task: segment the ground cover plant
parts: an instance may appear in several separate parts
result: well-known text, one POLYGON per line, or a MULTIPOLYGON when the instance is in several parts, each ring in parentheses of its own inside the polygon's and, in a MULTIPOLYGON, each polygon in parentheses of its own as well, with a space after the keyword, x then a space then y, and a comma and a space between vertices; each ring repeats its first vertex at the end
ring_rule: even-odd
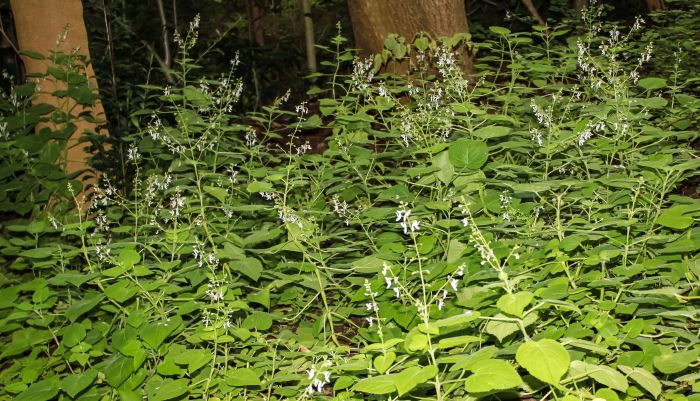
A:
MULTIPOLYGON (((197 23, 179 39, 178 85, 144 88, 148 94, 131 121, 140 131, 125 138, 128 185, 116 186, 108 177, 98 185, 90 210, 64 211, 60 207, 20 210, 3 227, 0 255, 4 267, 0 284, 1 398, 23 400, 284 400, 389 400, 556 399, 569 400, 700 400, 699 286, 700 200, 680 194, 682 184, 699 173, 700 160, 692 144, 698 137, 697 77, 682 69, 685 54, 677 51, 666 75, 644 76, 655 46, 637 43, 644 21, 629 27, 602 25, 595 6, 585 13, 583 34, 575 38, 565 25, 516 34, 503 27, 490 27, 491 39, 477 44, 476 74, 466 77, 452 57, 452 46, 470 39, 461 37, 439 43, 424 37, 409 45, 389 39, 384 60, 406 58, 414 67, 410 79, 381 74, 380 59, 356 59, 339 34, 326 50, 334 53, 337 64, 328 66, 329 84, 310 93, 318 99, 318 112, 310 112, 308 103, 289 105, 286 94, 259 113, 241 117, 231 112, 243 89, 233 58, 230 71, 214 78, 199 77, 188 52, 197 40, 197 23), (331 131, 325 153, 314 153, 304 136, 321 128, 331 131), (340 75, 342 63, 353 63, 352 74, 340 75)), ((12 96, 3 99, 2 150, 19 160, 54 159, 48 151, 24 145, 43 112, 28 108, 12 96)), ((30 177, 38 188, 70 200, 77 190, 68 178, 41 173, 30 177)), ((39 206, 50 197, 32 198, 39 206)))

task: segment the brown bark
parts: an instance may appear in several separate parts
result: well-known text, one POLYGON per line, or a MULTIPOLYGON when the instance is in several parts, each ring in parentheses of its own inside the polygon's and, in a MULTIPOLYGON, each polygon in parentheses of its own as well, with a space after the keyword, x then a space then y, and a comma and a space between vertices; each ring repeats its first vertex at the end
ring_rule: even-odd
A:
POLYGON ((522 0, 522 2, 526 7, 530 13, 531 15, 539 25, 544 26, 546 25, 546 23, 539 13, 537 9, 532 0, 522 0))
MULTIPOLYGON (((38 52, 45 55, 53 51, 68 53, 74 52, 89 58, 88 38, 83 18, 83 9, 81 0, 11 0, 11 7, 14 17, 18 43, 21 50, 38 52), (57 40, 67 26, 69 30, 65 40, 57 40)), ((98 124, 75 118, 73 122, 78 128, 68 141, 67 150, 60 163, 64 165, 68 174, 88 168, 87 161, 91 156, 87 149, 87 145, 78 141, 85 131, 98 131, 98 124)), ((88 109, 70 100, 66 102, 53 96, 53 91, 65 89, 64 83, 58 82, 51 78, 42 78, 39 83, 42 91, 32 100, 36 104, 45 103, 53 105, 75 116, 88 109)), ((50 59, 40 60, 24 56, 22 60, 27 74, 45 74, 51 65, 50 59)), ((98 101, 90 110, 94 117, 104 119, 105 115, 102 104, 98 101)), ((88 65, 85 71, 92 85, 97 89, 97 84, 92 66, 88 65)), ((94 184, 94 178, 87 181, 84 173, 80 178, 86 184, 94 184)))
POLYGON ((588 6, 588 0, 574 0, 574 5, 575 9, 580 11, 581 10, 587 6, 588 6))
MULTIPOLYGON (((407 43, 412 42, 417 33, 424 32, 434 38, 445 37, 450 37, 457 33, 469 33, 469 30, 464 0, 347 0, 355 39, 355 46, 359 49, 360 55, 365 56, 379 53, 383 50, 384 40, 389 34, 394 33, 405 38, 407 43)), ((465 53, 462 60, 466 68, 470 68, 470 56, 465 53)))
POLYGON ((251 0, 251 28, 253 32, 253 36, 257 45, 261 47, 265 46, 264 27, 264 11, 260 5, 257 0, 251 0))
POLYGON ((315 47, 315 39, 313 22, 311 14, 311 6, 309 0, 302 0, 302 8, 305 30, 305 41, 307 65, 308 71, 313 74, 317 72, 317 67, 315 47))
POLYGON ((665 5, 663 0, 647 0, 647 4, 649 11, 665 10, 665 5))

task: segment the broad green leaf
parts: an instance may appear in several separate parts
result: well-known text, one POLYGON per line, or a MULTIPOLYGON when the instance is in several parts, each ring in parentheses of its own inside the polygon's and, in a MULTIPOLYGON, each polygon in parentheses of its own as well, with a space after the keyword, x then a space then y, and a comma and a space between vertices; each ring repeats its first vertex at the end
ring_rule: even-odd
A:
POLYGON ((117 353, 107 360, 102 370, 103 373, 108 384, 114 388, 117 388, 128 379, 134 370, 134 358, 125 356, 119 353, 117 353))
POLYGON ((637 83, 637 85, 647 90, 651 90, 664 88, 667 84, 666 80, 662 78, 652 77, 647 77, 640 79, 637 83))
POLYGON ((462 369, 472 371, 483 361, 490 360, 495 353, 497 349, 493 346, 489 346, 481 349, 471 354, 461 356, 454 364, 450 370, 451 371, 462 369))
POLYGON ((479 138, 486 139, 496 138, 506 136, 512 131, 511 128, 502 126, 485 126, 487 127, 482 127, 472 132, 472 135, 479 138))
POLYGON ((433 165, 439 168, 439 169, 435 174, 438 179, 445 184, 449 184, 452 180, 454 176, 454 166, 450 163, 449 156, 447 151, 443 151, 435 157, 433 159, 433 165))
POLYGON ((396 391, 395 380, 395 375, 383 375, 381 376, 370 377, 361 380, 352 387, 352 391, 356 391, 371 394, 388 394, 396 391))
MULTIPOLYGON (((224 203, 228 195, 228 193, 226 189, 219 187, 208 186, 204 186, 203 188, 204 192, 208 193, 209 194, 218 200, 219 202, 224 203)), ((259 191, 262 192, 267 192, 265 191, 259 191)))
POLYGON ((96 293, 86 294, 82 299, 74 301, 65 313, 66 317, 72 322, 76 322, 77 318, 81 316, 89 311, 97 305, 104 299, 103 295, 96 293))
POLYGON ((130 299, 137 294, 139 290, 137 286, 132 284, 127 280, 121 280, 116 283, 106 287, 104 290, 104 294, 111 299, 118 303, 124 303, 130 299))
POLYGON ((471 393, 482 393, 497 390, 505 390, 515 388, 522 384, 522 379, 511 364, 502 360, 491 359, 482 362, 473 368, 474 373, 467 378, 465 384, 466 389, 471 393))
POLYGON ((98 372, 96 369, 90 369, 86 371, 81 373, 73 374, 67 376, 62 379, 62 388, 71 398, 75 398, 77 394, 78 394, 86 388, 93 383, 97 376, 98 372))
POLYGON ((179 317, 173 317, 165 321, 160 321, 144 324, 139 329, 138 334, 145 343, 153 349, 158 349, 165 339, 182 323, 182 319, 179 317))
POLYGON ((694 220, 692 215, 684 215, 685 210, 678 208, 669 208, 671 209, 664 210, 657 218, 656 222, 662 226, 677 229, 685 229, 689 227, 693 224, 694 220))
POLYGON ((86 330, 84 326, 80 323, 73 323, 64 329, 62 337, 63 337, 63 345, 68 348, 71 348, 76 345, 85 338, 86 334, 86 330))
POLYGON ((241 368, 237 369, 232 369, 227 372, 227 376, 226 383, 234 387, 238 387, 257 386, 261 385, 260 377, 253 369, 247 368, 241 368))
POLYGON ((661 382, 650 372, 641 367, 631 367, 620 365, 618 368, 643 388, 656 398, 661 394, 662 388, 661 382))
POLYGON ((61 388, 61 385, 57 376, 53 376, 53 377, 33 383, 29 387, 29 388, 13 399, 16 401, 46 401, 52 399, 57 395, 61 388))
POLYGON ((51 257, 58 249, 55 247, 42 247, 40 248, 36 248, 20 252, 20 256, 29 258, 34 259, 39 259, 51 257))
POLYGON ((447 349, 466 345, 475 342, 481 342, 482 340, 480 337, 468 335, 463 335, 465 336, 460 336, 444 338, 440 339, 437 345, 437 349, 447 349))
POLYGON ((211 351, 203 349, 188 349, 188 350, 181 352, 174 356, 174 362, 181 365, 188 365, 188 373, 192 373, 199 369, 205 365, 211 360, 212 356, 211 351))
POLYGON ((139 253, 133 249, 129 248, 124 248, 119 254, 117 258, 117 262, 122 265, 128 267, 132 267, 140 261, 141 257, 139 253))
POLYGON ((413 330, 407 334, 404 344, 406 348, 409 352, 421 352, 427 348, 428 344, 428 338, 425 334, 421 333, 416 330, 413 330))
POLYGON ((570 356, 564 347, 556 341, 549 339, 544 339, 537 341, 527 341, 520 346, 516 353, 516 360, 520 366, 524 367, 532 376, 545 383, 557 385, 569 368, 570 360, 570 356))
POLYGON ((174 380, 170 379, 166 379, 149 390, 149 401, 164 401, 179 397, 188 392, 189 379, 180 379, 174 380))
POLYGON ((435 321, 432 322, 432 326, 433 325, 440 328, 444 327, 461 326, 472 321, 477 319, 481 316, 480 312, 474 311, 465 311, 465 312, 452 316, 435 321))
POLYGON ((459 260, 464 253, 468 249, 467 245, 463 243, 456 239, 451 239, 448 246, 447 257, 447 263, 453 263, 459 260))
POLYGON ((505 36, 509 35, 511 31, 508 29, 504 27, 496 26, 491 26, 487 29, 492 32, 498 35, 505 36))
POLYGON ((585 375, 606 386, 622 392, 626 391, 629 385, 625 376, 609 366, 600 364, 596 365, 580 361, 571 361, 571 375, 576 376, 585 375))
POLYGON ((250 183, 247 186, 246 190, 250 193, 273 192, 274 192, 274 188, 272 184, 268 182, 254 181, 250 183))
POLYGON ((449 145, 448 152, 449 160, 451 164, 458 168, 466 168, 470 170, 476 170, 483 166, 488 157, 488 146, 483 142, 461 138, 449 145))
POLYGON ((373 364, 376 370, 381 374, 385 373, 393 364, 396 358, 396 354, 390 351, 385 354, 381 354, 374 358, 373 364))
POLYGON ((245 318, 241 325, 243 328, 252 329, 260 331, 264 331, 269 329, 273 325, 273 320, 271 315, 267 313, 258 311, 254 311, 249 315, 245 318))
POLYGON ((513 294, 506 294, 500 297, 496 305, 503 313, 522 318, 524 310, 532 301, 534 297, 532 293, 528 291, 523 291, 513 294))
POLYGON ((686 369, 692 363, 697 361, 700 351, 696 350, 689 350, 691 351, 673 352, 667 352, 653 358, 653 366, 660 372, 666 374, 672 374, 680 372, 686 369))
POLYGON ((239 260, 234 260, 229 263, 233 271, 237 271, 255 281, 259 279, 262 274, 263 268, 262 264, 257 258, 251 257, 246 257, 245 259, 239 260))
POLYGON ((431 365, 424 367, 414 366, 403 370, 395 376, 395 385, 398 392, 399 396, 406 394, 418 385, 426 382, 434 377, 438 374, 438 367, 431 365))

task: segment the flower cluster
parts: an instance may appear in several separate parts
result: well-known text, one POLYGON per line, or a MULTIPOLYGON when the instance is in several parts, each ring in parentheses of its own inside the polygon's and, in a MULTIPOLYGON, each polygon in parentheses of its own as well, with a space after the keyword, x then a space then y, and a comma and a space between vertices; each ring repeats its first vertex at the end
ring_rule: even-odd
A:
POLYGON ((396 211, 396 222, 400 222, 400 225, 405 235, 416 232, 420 229, 420 222, 415 219, 410 219, 411 214, 411 210, 406 208, 406 206, 402 204, 402 208, 396 211))

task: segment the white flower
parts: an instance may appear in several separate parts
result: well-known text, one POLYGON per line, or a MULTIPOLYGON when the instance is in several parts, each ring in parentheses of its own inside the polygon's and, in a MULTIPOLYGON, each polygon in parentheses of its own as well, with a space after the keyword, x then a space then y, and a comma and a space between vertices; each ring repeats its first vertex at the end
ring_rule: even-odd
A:
POLYGON ((455 278, 451 278, 449 282, 450 284, 450 285, 454 291, 457 291, 457 287, 459 282, 459 280, 455 278))

